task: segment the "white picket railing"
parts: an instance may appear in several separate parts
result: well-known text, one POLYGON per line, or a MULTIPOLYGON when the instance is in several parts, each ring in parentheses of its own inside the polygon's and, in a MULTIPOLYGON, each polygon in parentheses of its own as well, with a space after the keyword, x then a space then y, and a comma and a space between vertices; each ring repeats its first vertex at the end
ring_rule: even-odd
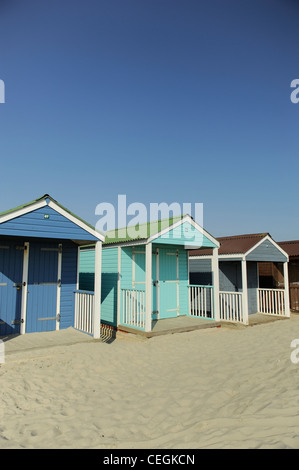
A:
POLYGON ((219 294, 219 299, 220 319, 221 321, 236 322, 244 323, 243 309, 242 300, 242 292, 228 292, 221 291, 219 294))
POLYGON ((94 297, 94 293, 89 291, 75 291, 75 311, 74 328, 90 334, 94 333, 93 332, 93 319, 94 297))
POLYGON ((189 285, 189 315, 197 317, 207 319, 215 319, 214 312, 214 300, 213 296, 214 296, 213 286, 193 285, 189 285))
POLYGON ((258 288, 258 312, 270 315, 284 316, 286 315, 285 308, 285 293, 284 289, 266 289, 258 288))
POLYGON ((122 324, 143 329, 145 328, 146 307, 145 300, 145 290, 135 289, 122 289, 122 324))

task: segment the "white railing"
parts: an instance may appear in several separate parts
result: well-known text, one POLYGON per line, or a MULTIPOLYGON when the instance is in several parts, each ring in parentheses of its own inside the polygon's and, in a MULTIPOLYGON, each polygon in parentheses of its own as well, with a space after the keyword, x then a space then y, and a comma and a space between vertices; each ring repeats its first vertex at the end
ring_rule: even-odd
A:
POLYGON ((214 319, 214 300, 213 296, 214 296, 213 286, 193 285, 189 285, 189 315, 197 317, 207 319, 214 319))
POLYGON ((265 314, 271 315, 284 316, 286 315, 285 310, 285 293, 284 289, 264 289, 258 288, 258 312, 265 314))
POLYGON ((219 292, 219 299, 220 319, 221 321, 236 322, 244 323, 243 309, 242 302, 242 292, 225 292, 221 291, 223 292, 219 292))
POLYGON ((145 328, 146 307, 145 300, 145 290, 131 289, 122 289, 122 324, 143 329, 145 328))
POLYGON ((90 334, 94 333, 93 332, 93 317, 94 297, 94 293, 89 291, 75 291, 75 311, 74 328, 90 334))

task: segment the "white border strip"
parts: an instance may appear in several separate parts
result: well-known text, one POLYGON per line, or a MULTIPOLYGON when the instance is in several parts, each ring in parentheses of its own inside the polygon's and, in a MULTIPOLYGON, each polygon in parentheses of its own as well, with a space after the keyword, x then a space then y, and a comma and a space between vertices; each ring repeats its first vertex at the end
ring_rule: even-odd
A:
POLYGON ((3 214, 5 215, 0 216, 0 224, 1 224, 8 221, 38 209, 43 207, 47 205, 47 204, 46 200, 42 200, 31 205, 20 209, 15 211, 8 214, 3 214))

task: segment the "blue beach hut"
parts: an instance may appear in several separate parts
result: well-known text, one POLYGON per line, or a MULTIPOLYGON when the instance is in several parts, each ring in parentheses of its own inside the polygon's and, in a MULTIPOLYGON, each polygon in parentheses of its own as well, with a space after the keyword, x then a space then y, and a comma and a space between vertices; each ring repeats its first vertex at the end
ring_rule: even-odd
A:
MULTIPOLYGON (((96 231, 88 224, 65 208, 47 194, 35 200, 0 214, 0 336, 63 329, 75 325, 75 291, 77 287, 78 259, 78 247, 83 244, 94 243, 98 263, 100 263, 102 243, 104 239, 103 235, 96 231)), ((100 301, 93 312, 95 318, 92 334, 97 338, 100 334, 99 324, 100 312, 100 301)), ((100 270, 95 276, 93 289, 96 297, 100 298, 101 284, 100 270)))
MULTIPOLYGON (((219 266, 219 311, 220 321, 249 324, 256 314, 261 314, 288 318, 290 314, 289 297, 288 264, 289 258, 287 252, 267 233, 256 233, 217 238, 220 245, 218 256, 219 266), (259 274, 260 268, 264 263, 275 263, 281 265, 284 282, 280 288, 265 288, 260 285, 260 278, 259 274)), ((212 250, 193 250, 189 252, 189 264, 190 278, 193 283, 210 284, 212 277, 212 250)))

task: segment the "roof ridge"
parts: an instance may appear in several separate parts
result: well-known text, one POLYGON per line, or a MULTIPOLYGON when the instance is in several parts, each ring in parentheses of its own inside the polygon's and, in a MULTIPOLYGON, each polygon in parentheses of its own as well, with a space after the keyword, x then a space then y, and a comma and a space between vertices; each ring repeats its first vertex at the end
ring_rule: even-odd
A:
POLYGON ((148 224, 168 221, 172 220, 171 221, 182 219, 188 215, 189 214, 185 214, 185 215, 167 217, 162 219, 158 219, 150 221, 130 225, 129 224, 125 226, 119 227, 115 227, 115 228, 108 231, 104 232, 106 234, 113 231, 123 230, 128 228, 146 225, 148 224))
POLYGON ((221 237, 217 237, 217 240, 221 240, 226 239, 226 240, 231 239, 252 238, 253 238, 269 236, 272 238, 270 234, 268 233, 263 232, 259 233, 249 234, 233 235, 221 237))
POLYGON ((30 202, 26 203, 23 204, 11 209, 5 211, 0 213, 0 217, 4 215, 7 215, 21 209, 28 207, 33 204, 48 198, 57 205, 71 215, 82 222, 90 228, 94 230, 96 229, 90 224, 80 217, 75 214, 65 207, 59 203, 52 197, 48 194, 44 194, 44 195, 30 202))

